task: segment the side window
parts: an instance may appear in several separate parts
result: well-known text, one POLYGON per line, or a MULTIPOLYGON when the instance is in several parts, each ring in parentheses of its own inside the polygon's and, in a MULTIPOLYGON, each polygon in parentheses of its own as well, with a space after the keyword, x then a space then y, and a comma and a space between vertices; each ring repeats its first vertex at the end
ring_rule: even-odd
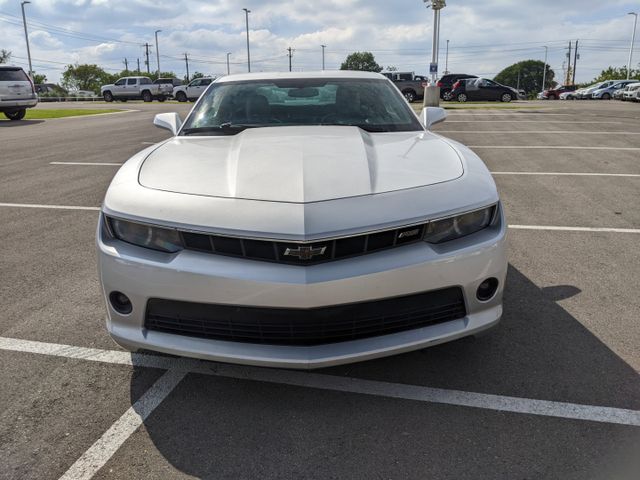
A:
POLYGON ((198 79, 194 80, 187 86, 191 87, 195 87, 200 85, 200 80, 198 79))
POLYGON ((119 80, 115 82, 116 87, 117 86, 120 86, 125 85, 126 80, 124 79, 119 79, 119 80))
POLYGON ((152 82, 149 78, 141 78, 140 80, 140 84, 144 84, 144 85, 153 83, 152 82))
POLYGON ((127 79, 127 85, 136 85, 136 81, 138 81, 134 78, 129 78, 131 79, 127 79))
POLYGON ((202 80, 201 81, 201 85, 205 86, 210 84, 211 83, 211 79, 204 79, 202 80))

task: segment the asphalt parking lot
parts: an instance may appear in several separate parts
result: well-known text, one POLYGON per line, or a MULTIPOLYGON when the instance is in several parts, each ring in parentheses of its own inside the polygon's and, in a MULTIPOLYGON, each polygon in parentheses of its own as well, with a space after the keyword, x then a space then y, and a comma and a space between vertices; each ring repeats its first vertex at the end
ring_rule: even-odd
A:
MULTIPOLYGON (((16 122, 0 121, 0 346, 0 479, 362 478, 399 479, 637 479, 640 468, 640 295, 640 105, 615 102, 558 102, 504 109, 456 110, 435 130, 473 147, 495 175, 510 225, 510 265, 502 324, 492 333, 394 357, 307 373, 234 366, 181 359, 149 353, 131 355, 119 349, 107 335, 95 264, 94 239, 99 204, 119 164, 137 151, 170 135, 152 125, 153 114, 173 110, 184 115, 192 104, 116 104, 133 112, 100 116, 16 122)), ((73 104, 70 108, 115 108, 110 104, 73 104)))

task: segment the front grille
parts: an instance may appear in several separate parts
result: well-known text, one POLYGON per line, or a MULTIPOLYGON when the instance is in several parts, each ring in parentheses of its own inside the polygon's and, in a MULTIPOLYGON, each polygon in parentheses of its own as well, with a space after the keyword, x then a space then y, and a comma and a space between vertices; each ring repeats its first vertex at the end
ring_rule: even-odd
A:
POLYGON ((150 299, 147 304, 145 326, 149 330, 181 335, 236 342, 298 346, 327 344, 383 335, 414 329, 462 318, 466 315, 463 293, 459 286, 440 290, 380 300, 308 309, 273 308, 194 303, 162 299, 150 299))
POLYGON ((320 241, 313 243, 295 243, 276 241, 248 239, 182 231, 180 232, 185 249, 257 260, 275 262, 294 265, 311 265, 351 257, 421 241, 424 237, 427 223, 417 225, 343 238, 320 241))

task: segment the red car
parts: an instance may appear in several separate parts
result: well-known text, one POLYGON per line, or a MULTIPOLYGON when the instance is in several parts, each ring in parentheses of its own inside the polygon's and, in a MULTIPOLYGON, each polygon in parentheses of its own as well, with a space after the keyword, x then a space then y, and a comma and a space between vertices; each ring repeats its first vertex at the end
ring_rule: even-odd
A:
POLYGON ((574 85, 563 85, 555 88, 546 90, 543 92, 542 97, 544 99, 554 100, 559 99, 561 93, 575 91, 577 87, 574 85))

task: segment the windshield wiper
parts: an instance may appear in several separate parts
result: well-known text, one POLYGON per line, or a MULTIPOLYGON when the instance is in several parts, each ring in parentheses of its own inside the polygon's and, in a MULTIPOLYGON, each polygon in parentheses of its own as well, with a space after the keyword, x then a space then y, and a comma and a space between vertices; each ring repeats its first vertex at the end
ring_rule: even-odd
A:
POLYGON ((193 128, 187 128, 183 129, 181 133, 184 135, 190 135, 195 134, 195 135, 208 133, 215 132, 221 132, 225 134, 235 134, 240 132, 248 128, 256 128, 262 126, 257 124, 235 124, 229 122, 214 126, 195 127, 193 128))

